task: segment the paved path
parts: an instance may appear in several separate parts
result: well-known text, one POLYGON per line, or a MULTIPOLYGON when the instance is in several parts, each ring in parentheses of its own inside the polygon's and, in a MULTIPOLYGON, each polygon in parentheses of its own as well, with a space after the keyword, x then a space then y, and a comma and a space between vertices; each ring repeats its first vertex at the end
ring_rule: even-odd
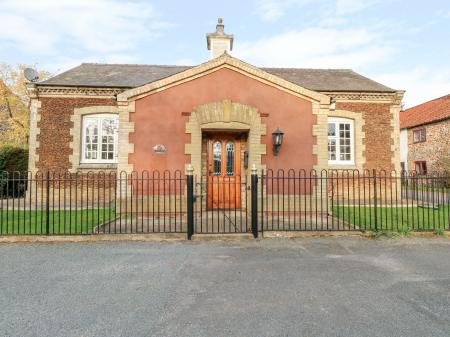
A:
POLYGON ((356 238, 310 238, 297 240, 273 239, 243 242, 112 243, 0 245, 0 336, 84 336, 215 336, 390 336, 450 336, 450 239, 423 239, 375 240, 356 238))

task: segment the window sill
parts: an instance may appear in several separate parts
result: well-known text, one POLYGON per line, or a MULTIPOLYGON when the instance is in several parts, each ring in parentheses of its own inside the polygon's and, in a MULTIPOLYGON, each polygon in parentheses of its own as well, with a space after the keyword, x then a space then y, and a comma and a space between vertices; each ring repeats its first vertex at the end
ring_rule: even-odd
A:
POLYGON ((361 169, 356 164, 352 163, 344 163, 340 164, 336 163, 328 163, 328 169, 335 170, 354 170, 361 169))
POLYGON ((73 167, 75 171, 93 171, 112 170, 117 170, 117 163, 80 163, 77 167, 73 167))

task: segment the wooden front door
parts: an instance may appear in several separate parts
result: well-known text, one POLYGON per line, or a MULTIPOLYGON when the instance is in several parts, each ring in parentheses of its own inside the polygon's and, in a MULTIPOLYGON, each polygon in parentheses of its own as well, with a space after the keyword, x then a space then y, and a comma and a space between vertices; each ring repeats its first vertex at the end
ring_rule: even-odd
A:
POLYGON ((222 209, 241 208, 241 149, 240 136, 236 135, 224 135, 212 135, 208 141, 208 161, 207 165, 208 179, 208 209, 214 209, 218 208, 222 209))

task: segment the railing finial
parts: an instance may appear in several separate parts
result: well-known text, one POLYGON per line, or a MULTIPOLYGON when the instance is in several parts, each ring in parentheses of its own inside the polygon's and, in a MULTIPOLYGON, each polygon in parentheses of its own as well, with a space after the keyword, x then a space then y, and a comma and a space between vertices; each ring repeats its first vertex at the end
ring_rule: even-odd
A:
POLYGON ((252 175, 256 175, 257 173, 257 169, 256 164, 253 164, 251 169, 251 173, 252 175))
POLYGON ((186 171, 187 171, 187 175, 193 175, 194 169, 191 163, 190 162, 187 166, 186 171))

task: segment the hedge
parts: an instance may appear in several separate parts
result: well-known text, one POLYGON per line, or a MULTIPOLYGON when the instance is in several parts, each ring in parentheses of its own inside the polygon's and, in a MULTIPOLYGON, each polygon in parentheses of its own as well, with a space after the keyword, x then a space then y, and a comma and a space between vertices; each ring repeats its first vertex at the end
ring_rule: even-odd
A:
POLYGON ((28 150, 20 147, 8 146, 0 147, 0 198, 9 197, 22 197, 26 190, 26 180, 21 181, 19 180, 12 180, 13 172, 21 172, 20 177, 26 177, 28 168, 28 150), (8 175, 4 172, 10 173, 8 175))

